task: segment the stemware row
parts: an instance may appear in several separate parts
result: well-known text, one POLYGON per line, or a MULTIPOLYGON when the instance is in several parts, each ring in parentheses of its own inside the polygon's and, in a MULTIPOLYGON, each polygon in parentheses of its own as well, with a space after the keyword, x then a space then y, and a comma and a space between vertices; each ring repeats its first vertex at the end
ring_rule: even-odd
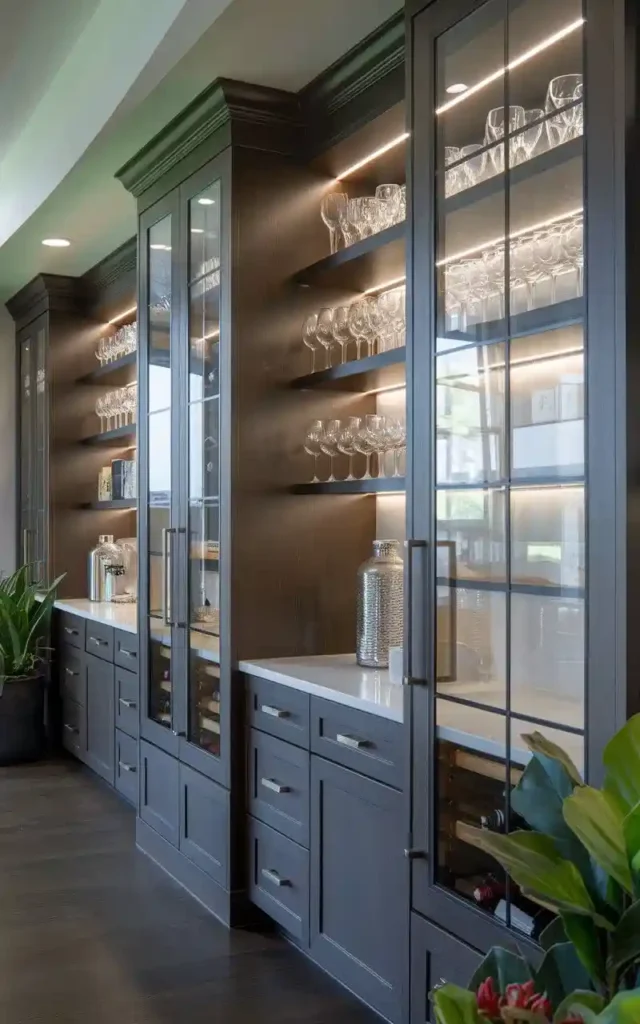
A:
POLYGON ((304 441, 304 451, 314 458, 314 475, 311 483, 322 483, 318 475, 318 459, 323 455, 330 459, 330 471, 324 482, 335 482, 334 459, 340 455, 347 456, 349 461, 348 475, 344 479, 348 481, 358 479, 353 472, 353 460, 357 454, 365 457, 365 471, 359 479, 372 479, 371 462, 373 455, 377 456, 376 479, 388 475, 385 471, 385 457, 389 452, 393 458, 393 477, 400 476, 399 464, 401 455, 406 451, 406 424, 399 418, 371 414, 364 417, 350 417, 345 421, 334 419, 325 421, 317 420, 312 423, 307 432, 304 441))
POLYGON ((483 142, 460 147, 448 146, 444 147, 445 179, 445 196, 451 196, 483 181, 505 171, 505 145, 500 143, 506 133, 508 137, 510 167, 529 161, 545 148, 551 149, 583 134, 583 75, 569 74, 553 78, 548 86, 544 108, 527 109, 518 105, 496 107, 488 112, 483 142))
POLYGON ((96 349, 96 357, 102 366, 137 350, 137 324, 133 323, 119 328, 114 334, 100 339, 96 349))
POLYGON ((345 248, 360 240, 402 221, 406 218, 406 186, 397 184, 384 184, 377 187, 374 196, 351 198, 345 193, 334 192, 324 196, 321 205, 321 216, 330 233, 330 250, 333 255, 341 246, 345 248))
POLYGON ((102 396, 96 401, 95 410, 100 420, 100 428, 101 432, 136 422, 137 400, 137 383, 133 382, 125 387, 114 390, 102 396))
MULTIPOLYGON (((583 214, 579 213, 547 227, 512 238, 509 243, 509 272, 511 292, 523 287, 526 291, 526 309, 531 310, 541 305, 539 287, 542 282, 548 282, 548 300, 551 305, 557 301, 557 283, 560 276, 573 272, 575 276, 574 294, 579 297, 583 292, 583 214)), ((470 316, 476 321, 485 322, 490 319, 502 319, 505 314, 505 244, 501 243, 466 258, 450 262, 444 268, 445 311, 451 329, 466 330, 470 316)))
POLYGON ((340 363, 347 362, 351 353, 356 359, 402 346, 405 342, 405 286, 383 291, 380 295, 364 297, 350 304, 333 308, 325 307, 307 317, 303 325, 302 336, 304 345, 312 352, 312 372, 316 371, 316 352, 324 352, 325 369, 333 366, 333 352, 340 348, 340 363))

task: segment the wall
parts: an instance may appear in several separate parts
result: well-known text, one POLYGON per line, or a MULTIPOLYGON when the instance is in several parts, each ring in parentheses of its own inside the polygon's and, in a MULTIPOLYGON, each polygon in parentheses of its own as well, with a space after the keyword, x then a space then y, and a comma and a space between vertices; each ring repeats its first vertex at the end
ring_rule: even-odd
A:
POLYGON ((15 333, 13 321, 4 307, 0 305, 0 572, 11 572, 15 566, 15 547, 16 527, 15 522, 16 500, 16 466, 15 451, 16 445, 15 376, 15 333))

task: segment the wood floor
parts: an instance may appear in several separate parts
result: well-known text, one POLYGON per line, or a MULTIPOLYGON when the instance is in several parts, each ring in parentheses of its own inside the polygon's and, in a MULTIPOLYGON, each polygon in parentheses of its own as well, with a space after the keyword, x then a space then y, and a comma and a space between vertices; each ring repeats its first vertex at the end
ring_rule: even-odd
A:
POLYGON ((377 1019, 278 937, 227 931, 134 847, 134 814, 111 792, 69 760, 20 768, 0 768, 0 1023, 9 1024, 271 1024, 373 1024, 377 1019))

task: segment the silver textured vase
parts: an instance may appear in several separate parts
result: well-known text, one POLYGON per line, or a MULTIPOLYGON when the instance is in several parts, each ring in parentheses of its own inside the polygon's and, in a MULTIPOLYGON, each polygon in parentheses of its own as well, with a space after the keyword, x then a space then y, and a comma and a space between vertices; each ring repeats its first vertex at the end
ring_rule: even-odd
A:
POLYGON ((361 565, 358 571, 357 644, 356 653, 357 663, 364 667, 387 668, 389 663, 389 647, 403 645, 403 581, 404 571, 402 559, 399 555, 399 543, 394 540, 376 540, 373 544, 373 556, 361 565))

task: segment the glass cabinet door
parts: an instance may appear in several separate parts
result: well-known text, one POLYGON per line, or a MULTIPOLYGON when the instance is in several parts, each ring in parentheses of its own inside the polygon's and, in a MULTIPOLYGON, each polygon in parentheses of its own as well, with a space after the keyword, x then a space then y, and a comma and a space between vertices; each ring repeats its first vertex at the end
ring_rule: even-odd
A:
POLYGON ((35 334, 34 359, 35 372, 34 377, 35 394, 34 439, 33 464, 34 488, 33 502, 34 506, 34 525, 33 544, 30 555, 31 559, 34 563, 34 578, 45 582, 49 581, 49 574, 48 465, 48 405, 47 372, 47 333, 45 327, 40 327, 35 334))
POLYGON ((583 244, 585 227, 583 126, 584 109, 582 0, 490 0, 453 25, 446 4, 439 4, 441 26, 428 32, 436 94, 429 96, 433 174, 416 186, 416 210, 422 195, 431 195, 436 239, 416 238, 416 245, 432 246, 432 324, 416 324, 416 345, 428 343, 434 396, 432 422, 434 499, 429 532, 434 541, 430 659, 433 688, 430 788, 432 831, 431 884, 472 903, 500 921, 535 937, 546 921, 545 912, 507 884, 497 864, 464 840, 466 824, 501 830, 519 825, 510 815, 510 792, 530 757, 521 735, 538 730, 567 749, 580 769, 584 761, 585 693, 585 348, 583 244))
POLYGON ((221 184, 220 180, 202 180, 201 173, 196 179, 194 195, 189 184, 184 188, 188 196, 188 289, 186 305, 188 310, 187 434, 186 484, 187 572, 189 640, 188 646, 186 743, 183 756, 203 769, 217 774, 216 767, 199 756, 203 752, 219 760, 221 749, 220 639, 220 319, 221 273, 221 184))
POLYGON ((33 469, 34 433, 34 412, 35 408, 34 393, 34 337, 30 334, 20 342, 20 506, 20 545, 19 560, 20 564, 28 564, 32 563, 33 540, 35 533, 35 481, 33 469))

